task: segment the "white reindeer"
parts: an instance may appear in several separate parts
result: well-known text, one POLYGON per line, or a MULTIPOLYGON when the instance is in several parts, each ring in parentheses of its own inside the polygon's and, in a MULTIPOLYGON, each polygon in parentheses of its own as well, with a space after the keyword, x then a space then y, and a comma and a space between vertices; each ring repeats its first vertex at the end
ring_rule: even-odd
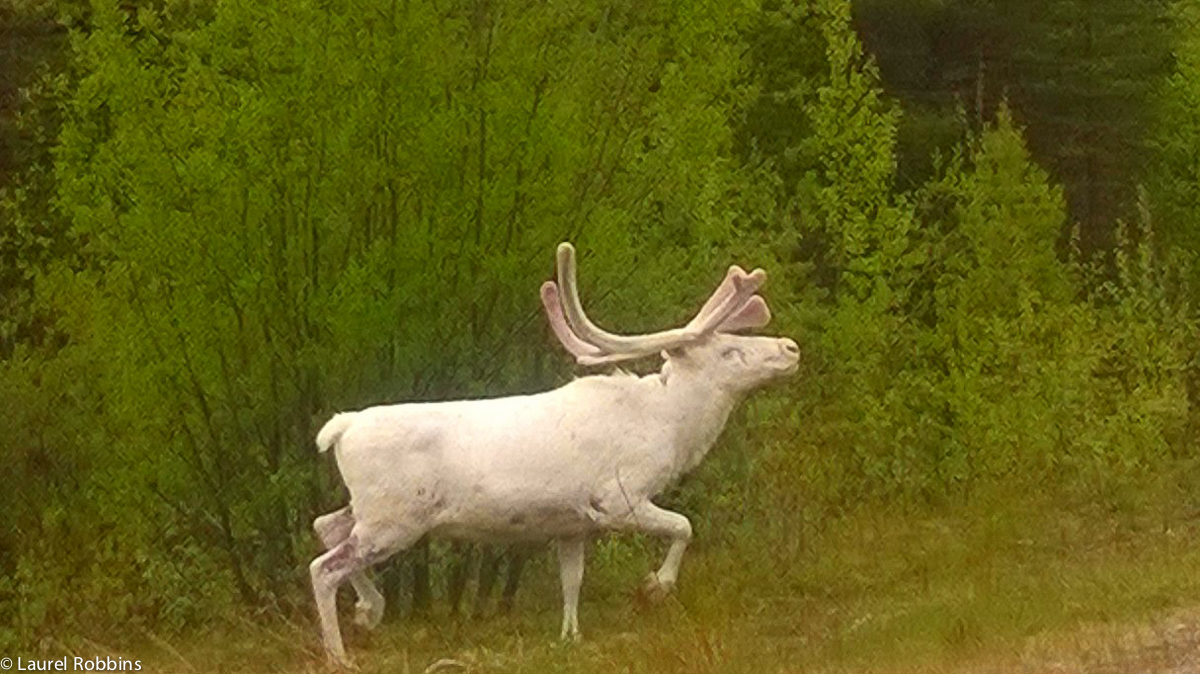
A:
POLYGON ((732 335, 732 331, 764 326, 771 316, 764 301, 755 293, 767 276, 761 269, 749 274, 735 266, 692 322, 680 329, 635 336, 614 335, 598 328, 584 314, 576 289, 574 249, 566 242, 558 247, 558 285, 548 280, 540 292, 555 334, 582 365, 611 363, 662 353, 665 362, 659 374, 641 377, 625 374, 587 376, 544 393, 488 399, 385 405, 335 415, 316 436, 320 452, 334 447, 338 467, 350 494, 350 505, 313 522, 327 550, 311 562, 310 572, 326 650, 332 661, 345 665, 347 661, 336 617, 335 590, 348 578, 358 595, 355 622, 373 628, 381 618, 384 600, 364 572, 427 535, 478 541, 556 540, 564 605, 561 637, 578 639, 577 604, 583 573, 585 539, 601 531, 636 530, 663 537, 671 543, 662 566, 647 576, 643 590, 659 600, 673 588, 692 529, 686 517, 656 506, 651 500, 680 476, 696 467, 713 445, 736 403, 755 387, 797 369, 799 349, 793 340, 732 335))

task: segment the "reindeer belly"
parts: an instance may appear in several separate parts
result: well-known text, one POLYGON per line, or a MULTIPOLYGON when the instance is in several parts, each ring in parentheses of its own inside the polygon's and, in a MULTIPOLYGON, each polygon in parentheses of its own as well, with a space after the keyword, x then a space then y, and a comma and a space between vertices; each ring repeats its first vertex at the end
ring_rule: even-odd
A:
POLYGON ((437 517, 438 522, 431 531, 437 537, 461 540, 497 542, 537 541, 583 535, 595 529, 595 523, 585 509, 574 507, 568 503, 539 502, 528 503, 516 506, 485 502, 458 506, 451 505, 437 517))

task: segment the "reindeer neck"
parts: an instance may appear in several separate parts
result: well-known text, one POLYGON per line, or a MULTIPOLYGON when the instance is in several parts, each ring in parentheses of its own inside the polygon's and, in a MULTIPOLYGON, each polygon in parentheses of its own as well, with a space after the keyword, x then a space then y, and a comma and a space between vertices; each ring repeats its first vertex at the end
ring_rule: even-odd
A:
POLYGON ((676 477, 691 470, 697 466, 716 442, 740 396, 733 395, 713 382, 703 371, 684 367, 674 367, 669 363, 663 370, 667 406, 671 413, 671 422, 674 427, 674 448, 676 477))

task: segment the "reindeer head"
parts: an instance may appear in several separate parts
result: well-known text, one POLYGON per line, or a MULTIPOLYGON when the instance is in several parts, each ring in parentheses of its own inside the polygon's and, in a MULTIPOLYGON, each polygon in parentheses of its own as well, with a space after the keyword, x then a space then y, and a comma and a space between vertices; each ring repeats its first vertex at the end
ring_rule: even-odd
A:
POLYGON ((603 330, 590 321, 584 312, 578 294, 574 248, 568 243, 561 243, 557 252, 557 283, 548 280, 541 288, 541 298, 552 328, 562 344, 582 365, 596 365, 624 361, 661 353, 674 367, 701 373, 716 385, 735 391, 747 390, 776 377, 793 373, 798 367, 799 349, 792 339, 735 335, 735 331, 764 327, 769 322, 770 312, 764 300, 756 292, 766 279, 766 273, 758 268, 749 274, 737 266, 730 267, 726 277, 693 320, 681 328, 640 335, 618 335, 603 330))

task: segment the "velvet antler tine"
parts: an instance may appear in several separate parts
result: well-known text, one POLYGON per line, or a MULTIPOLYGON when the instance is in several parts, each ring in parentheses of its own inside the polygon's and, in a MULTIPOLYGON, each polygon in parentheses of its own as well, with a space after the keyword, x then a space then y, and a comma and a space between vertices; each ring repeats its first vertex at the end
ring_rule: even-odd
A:
POLYGON ((717 330, 721 332, 735 332, 741 330, 761 328, 768 324, 771 318, 771 313, 764 299, 758 295, 754 295, 737 311, 718 326, 717 330))
POLYGON ((540 293, 542 304, 554 333, 566 350, 578 359, 585 356, 598 356, 603 353, 600 349, 583 341, 570 328, 563 313, 561 301, 556 282, 548 281, 542 285, 540 293))
POLYGON ((732 295, 736 292, 736 279, 746 277, 746 272, 738 266, 734 265, 729 268, 726 275, 717 288, 707 300, 693 320, 689 323, 690 327, 701 324, 716 308, 720 306, 732 295))
POLYGON ((743 277, 732 273, 726 278, 732 278, 734 292, 725 297, 719 304, 702 316, 698 316, 687 327, 703 335, 720 329, 721 325, 746 304, 766 280, 766 272, 761 269, 757 269, 743 277))

